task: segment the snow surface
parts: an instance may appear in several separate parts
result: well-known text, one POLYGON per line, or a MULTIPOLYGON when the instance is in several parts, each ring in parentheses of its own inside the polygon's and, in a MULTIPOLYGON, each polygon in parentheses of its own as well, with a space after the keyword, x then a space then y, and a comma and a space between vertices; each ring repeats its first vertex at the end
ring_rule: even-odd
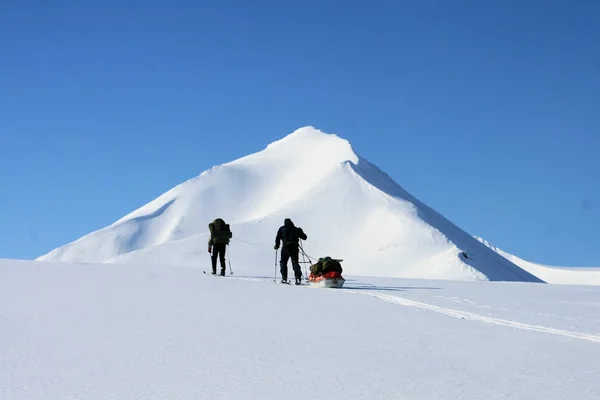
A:
POLYGON ((206 267, 208 263, 207 243, 208 223, 219 217, 230 223, 235 237, 229 249, 237 269, 243 273, 266 273, 273 264, 275 233, 285 218, 290 218, 308 234, 308 240, 303 244, 307 254, 315 258, 330 256, 342 259, 345 273, 358 275, 463 280, 542 281, 490 249, 407 192, 377 167, 355 153, 349 142, 335 135, 324 133, 311 127, 304 127, 267 146, 264 150, 215 167, 179 185, 112 224, 38 258, 42 261, 56 261, 168 265, 206 267), (464 250, 468 258, 460 255, 464 250))
POLYGON ((4 400, 129 399, 336 399, 487 400, 504 399, 593 400, 600 398, 600 287, 552 285, 511 282, 466 282, 347 276, 344 289, 325 289, 274 284, 270 275, 215 277, 203 274, 201 268, 149 265, 106 265, 0 260, 0 398, 4 400))
POLYGON ((545 265, 531 262, 523 259, 500 249, 483 238, 477 237, 475 238, 496 252, 520 267, 548 283, 553 284, 588 285, 600 286, 600 268, 588 268, 562 267, 545 265))

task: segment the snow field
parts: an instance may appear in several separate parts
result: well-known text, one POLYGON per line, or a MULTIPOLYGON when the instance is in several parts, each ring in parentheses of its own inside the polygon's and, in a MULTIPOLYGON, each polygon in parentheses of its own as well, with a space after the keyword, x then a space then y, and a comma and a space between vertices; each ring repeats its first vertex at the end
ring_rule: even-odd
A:
POLYGON ((274 284, 270 275, 215 277, 203 274, 200 268, 147 265, 50 263, 1 260, 0 271, 0 399, 137 399, 141 398, 218 399, 344 398, 411 399, 598 399, 600 392, 596 379, 600 370, 600 288, 522 283, 462 282, 346 276, 345 289, 325 289, 274 284))

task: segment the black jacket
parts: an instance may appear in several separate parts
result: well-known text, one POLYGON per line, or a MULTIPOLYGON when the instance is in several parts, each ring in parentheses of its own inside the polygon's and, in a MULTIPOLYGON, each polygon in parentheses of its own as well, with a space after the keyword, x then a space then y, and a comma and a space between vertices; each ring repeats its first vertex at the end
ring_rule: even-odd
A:
POLYGON ((284 246, 293 244, 297 245, 300 239, 305 240, 307 239, 307 236, 302 229, 302 228, 294 226, 293 222, 289 218, 285 218, 284 225, 279 228, 275 240, 275 244, 278 248, 281 242, 282 242, 284 246))

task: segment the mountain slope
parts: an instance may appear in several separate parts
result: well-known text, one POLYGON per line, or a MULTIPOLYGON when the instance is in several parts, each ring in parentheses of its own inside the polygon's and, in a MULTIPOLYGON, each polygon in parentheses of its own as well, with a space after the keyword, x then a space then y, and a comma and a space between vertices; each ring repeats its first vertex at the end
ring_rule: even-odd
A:
POLYGON ((236 270, 246 272, 267 272, 274 263, 273 244, 277 228, 289 217, 307 233, 309 239, 304 243, 306 252, 313 257, 332 256, 344 259, 343 267, 346 273, 360 275, 471 280, 542 281, 491 250, 404 190, 375 166, 355 153, 348 141, 306 126, 267 146, 264 150, 213 168, 181 184, 107 227, 54 250, 37 259, 59 261, 161 264, 189 266, 207 265, 207 224, 218 216, 231 224, 235 239, 229 248, 236 260, 236 270))
POLYGON ((595 400, 599 398, 600 351, 599 288, 557 286, 515 283, 463 282, 370 278, 349 281, 344 289, 324 289, 273 284, 270 279, 253 276, 226 278, 204 275, 199 269, 169 266, 93 265, 0 260, 0 398, 4 400, 29 399, 43 400, 234 399, 256 400, 317 399, 504 400, 508 399, 595 400))
POLYGON ((586 285, 600 286, 600 268, 583 268, 563 267, 551 266, 530 262, 500 249, 481 237, 474 237, 491 249, 518 266, 527 271, 542 279, 548 283, 555 284, 586 285))

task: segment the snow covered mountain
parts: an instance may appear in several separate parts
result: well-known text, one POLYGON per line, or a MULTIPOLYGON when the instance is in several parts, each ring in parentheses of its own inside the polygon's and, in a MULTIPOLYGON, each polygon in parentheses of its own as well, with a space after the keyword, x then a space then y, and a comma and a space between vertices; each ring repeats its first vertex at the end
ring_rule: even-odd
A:
POLYGON ((543 280, 548 283, 555 284, 587 285, 600 286, 600 268, 585 268, 563 267, 551 266, 530 262, 500 249, 481 237, 474 237, 491 249, 518 266, 543 280))
POLYGON ((303 243, 305 252, 314 258, 328 256, 343 258, 344 274, 357 275, 462 280, 518 281, 541 282, 538 278, 495 252, 410 194, 374 165, 355 153, 349 142, 335 135, 324 133, 311 127, 304 127, 267 146, 264 150, 212 168, 172 189, 110 225, 41 256, 37 260, 100 263, 119 263, 191 266, 208 268, 209 258, 207 251, 208 223, 219 217, 231 224, 234 238, 229 248, 230 262, 237 272, 278 274, 273 247, 275 234, 285 218, 290 218, 308 234, 308 240, 303 243))

